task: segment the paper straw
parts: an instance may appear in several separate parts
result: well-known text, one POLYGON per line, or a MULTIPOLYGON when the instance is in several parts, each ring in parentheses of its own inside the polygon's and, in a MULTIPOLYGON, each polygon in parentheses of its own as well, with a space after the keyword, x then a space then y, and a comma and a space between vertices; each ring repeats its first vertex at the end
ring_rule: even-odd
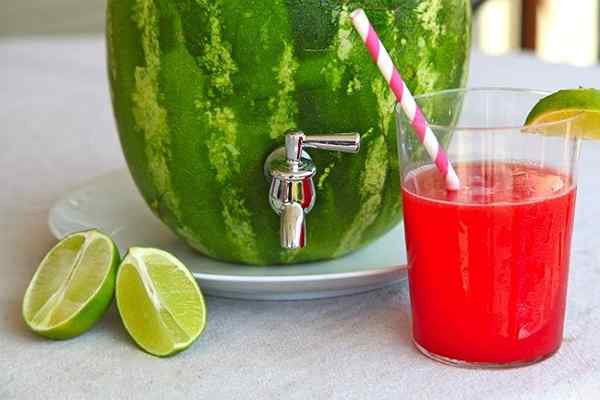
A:
POLYGON ((351 13, 352 23, 368 49, 370 54, 392 91, 414 130, 419 140, 423 145, 445 180, 447 189, 454 191, 459 189, 460 182, 444 150, 439 144, 424 116, 398 71, 366 15, 363 9, 357 9, 351 13))

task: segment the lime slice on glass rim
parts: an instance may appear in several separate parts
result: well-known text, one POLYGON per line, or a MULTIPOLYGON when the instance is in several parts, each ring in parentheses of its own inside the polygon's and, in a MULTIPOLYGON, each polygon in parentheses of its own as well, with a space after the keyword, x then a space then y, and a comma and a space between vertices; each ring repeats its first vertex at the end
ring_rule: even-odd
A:
POLYGON ((152 248, 132 247, 124 258, 118 270, 116 282, 116 302, 124 326, 136 344, 148 353, 158 356, 169 356, 187 348, 198 338, 204 329, 206 321, 206 310, 203 296, 193 276, 179 260, 167 252, 152 248))
POLYGON ((36 333, 54 339, 67 339, 78 335, 89 329, 105 312, 113 298, 116 272, 120 257, 117 247, 108 236, 96 230, 89 230, 70 234, 53 247, 43 259, 33 277, 25 293, 22 308, 23 320, 36 333))
MULTIPOLYGON (((572 128, 573 134, 582 138, 600 140, 600 90, 588 88, 581 88, 577 89, 571 89, 561 90, 543 98, 534 106, 527 117, 525 124, 526 131, 528 126, 533 126, 565 120, 575 117, 573 121, 574 126, 572 128)), ((547 134, 552 134, 552 129, 548 129, 547 134)), ((563 134, 561 131, 556 134, 563 134)))

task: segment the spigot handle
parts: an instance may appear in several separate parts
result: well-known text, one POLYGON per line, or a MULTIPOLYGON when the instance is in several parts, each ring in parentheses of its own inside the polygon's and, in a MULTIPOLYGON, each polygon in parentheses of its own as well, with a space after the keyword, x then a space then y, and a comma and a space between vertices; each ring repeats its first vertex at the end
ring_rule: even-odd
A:
POLYGON ((282 248, 293 249, 304 248, 306 244, 306 233, 305 214, 302 206, 298 203, 287 203, 282 206, 280 217, 280 244, 282 248))
POLYGON ((305 135, 302 131, 287 133, 285 138, 286 144, 286 154, 288 161, 295 162, 299 162, 303 148, 311 148, 334 151, 353 153, 357 153, 360 148, 360 135, 357 133, 346 133, 331 135, 305 135))

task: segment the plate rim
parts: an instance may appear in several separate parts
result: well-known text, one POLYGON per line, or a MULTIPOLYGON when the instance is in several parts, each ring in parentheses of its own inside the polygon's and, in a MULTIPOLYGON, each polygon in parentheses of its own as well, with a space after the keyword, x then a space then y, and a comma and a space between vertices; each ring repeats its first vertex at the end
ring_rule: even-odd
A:
MULTIPOLYGON (((207 280, 217 280, 212 277, 219 277, 218 281, 229 282, 264 282, 268 283, 275 282, 291 282, 312 281, 341 280, 362 277, 382 275, 386 273, 391 273, 405 271, 408 267, 405 265, 383 268, 379 268, 362 271, 343 272, 316 274, 296 275, 262 276, 223 275, 200 273, 194 273, 194 276, 207 280)), ((273 268, 277 268, 275 265, 273 268)))

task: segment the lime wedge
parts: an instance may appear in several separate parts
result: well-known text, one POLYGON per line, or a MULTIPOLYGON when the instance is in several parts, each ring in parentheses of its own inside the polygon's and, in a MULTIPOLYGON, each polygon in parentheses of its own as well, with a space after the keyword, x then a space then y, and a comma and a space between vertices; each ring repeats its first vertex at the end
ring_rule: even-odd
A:
POLYGON ((116 297, 117 305, 123 324, 134 341, 144 350, 156 356, 166 356, 174 354, 189 347, 202 333, 206 322, 206 311, 203 296, 192 275, 180 261, 169 253, 158 249, 134 247, 130 249, 119 268, 116 281, 116 297))
POLYGON ((119 254, 116 246, 110 238, 97 230, 89 230, 68 235, 50 250, 37 269, 25 293, 22 308, 23 317, 27 325, 36 333, 53 339, 67 339, 80 334, 87 330, 104 314, 112 299, 114 291, 116 271, 119 260, 119 254))
MULTIPOLYGON (((581 89, 573 89, 561 90, 543 98, 532 109, 526 119, 525 125, 537 125, 547 123, 557 122, 577 116, 573 121, 574 126, 571 129, 574 135, 589 139, 600 140, 600 90, 580 88, 581 89)), ((552 127, 547 127, 548 134, 552 134, 552 127)))

